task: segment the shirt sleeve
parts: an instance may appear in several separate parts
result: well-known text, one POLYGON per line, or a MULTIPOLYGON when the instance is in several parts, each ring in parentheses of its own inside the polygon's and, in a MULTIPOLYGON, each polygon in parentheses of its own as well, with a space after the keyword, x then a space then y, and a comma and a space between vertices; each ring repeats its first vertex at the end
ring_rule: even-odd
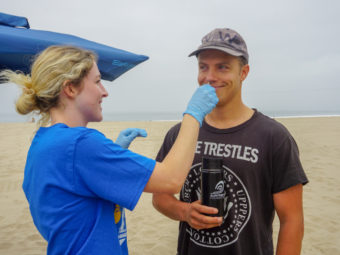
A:
POLYGON ((308 180, 303 169, 299 156, 299 152, 298 147, 293 137, 289 134, 288 130, 283 130, 285 131, 278 136, 280 141, 274 151, 273 158, 273 183, 272 192, 275 193, 282 191, 300 183, 304 185, 304 184, 308 183, 308 180))
POLYGON ((166 135, 163 141, 163 143, 156 157, 156 159, 158 162, 162 162, 172 147, 178 135, 180 127, 180 123, 178 123, 169 130, 166 135))
POLYGON ((146 157, 125 149, 123 149, 99 132, 92 130, 79 138, 75 147, 74 160, 74 177, 76 190, 83 195, 91 197, 98 197, 120 205, 131 210, 135 207, 152 173, 155 166, 155 160, 146 157))

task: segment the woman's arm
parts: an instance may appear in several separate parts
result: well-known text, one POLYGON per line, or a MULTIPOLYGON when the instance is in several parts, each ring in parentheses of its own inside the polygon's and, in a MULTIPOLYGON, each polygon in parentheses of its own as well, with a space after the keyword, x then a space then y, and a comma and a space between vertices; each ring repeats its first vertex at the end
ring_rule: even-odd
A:
POLYGON ((218 101, 216 94, 215 89, 209 85, 203 85, 197 89, 191 99, 185 112, 179 133, 175 142, 168 154, 161 163, 157 161, 153 172, 148 182, 145 187, 144 191, 154 193, 159 192, 175 194, 179 192, 188 173, 193 160, 196 145, 198 136, 199 128, 206 114, 210 112, 214 108, 218 101))
POLYGON ((193 160, 197 140, 198 136, 199 124, 197 120, 189 114, 185 114, 181 126, 178 136, 172 148, 162 162, 157 162, 153 172, 144 190, 146 192, 164 192, 173 194, 179 192, 187 175, 193 160))

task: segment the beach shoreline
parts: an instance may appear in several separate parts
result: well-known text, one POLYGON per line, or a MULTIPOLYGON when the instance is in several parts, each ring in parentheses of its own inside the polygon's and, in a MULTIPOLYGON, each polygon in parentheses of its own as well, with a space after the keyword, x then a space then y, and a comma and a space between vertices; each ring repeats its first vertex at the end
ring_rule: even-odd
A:
MULTIPOLYGON (((332 254, 340 254, 338 243, 340 239, 340 148, 340 116, 320 116, 316 117, 284 117, 275 119, 284 124, 294 137, 299 147, 302 164, 310 181, 304 188, 305 233, 302 250, 302 254, 307 255, 332 254)), ((34 123, 16 123, 0 123, 0 138, 1 142, 0 165, 0 254, 46 254, 46 243, 41 237, 33 225, 27 202, 21 187, 23 178, 25 161, 31 138, 36 127, 34 123)), ((160 254, 165 255, 176 254, 178 222, 169 219, 157 212, 152 206, 152 195, 144 193, 133 212, 126 210, 128 231, 128 244, 131 255, 148 254, 160 254)), ((90 123, 89 127, 98 129, 109 138, 115 140, 120 130, 129 127, 145 128, 149 136, 145 138, 138 138, 131 144, 131 150, 152 158, 156 156, 167 130, 180 121, 174 120, 172 121, 107 121, 100 123, 90 123)), ((274 245, 277 238, 278 222, 276 217, 274 223, 274 245)))

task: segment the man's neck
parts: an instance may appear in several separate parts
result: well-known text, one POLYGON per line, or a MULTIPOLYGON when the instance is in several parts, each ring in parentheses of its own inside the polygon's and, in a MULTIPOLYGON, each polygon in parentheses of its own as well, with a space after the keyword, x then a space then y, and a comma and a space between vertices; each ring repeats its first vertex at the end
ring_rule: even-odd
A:
POLYGON ((242 103, 236 107, 226 106, 219 107, 217 106, 210 114, 206 115, 205 120, 210 126, 221 129, 231 128, 239 125, 245 122, 250 119, 253 115, 255 111, 242 103))

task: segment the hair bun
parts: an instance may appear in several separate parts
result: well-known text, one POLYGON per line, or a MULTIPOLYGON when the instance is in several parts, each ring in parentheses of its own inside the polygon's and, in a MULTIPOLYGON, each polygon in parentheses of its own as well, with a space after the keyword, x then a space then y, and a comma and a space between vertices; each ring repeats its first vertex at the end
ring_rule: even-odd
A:
POLYGON ((17 112, 24 115, 29 113, 37 109, 36 94, 35 90, 31 88, 28 88, 24 87, 21 96, 17 99, 16 104, 16 108, 17 112))
POLYGON ((29 95, 35 95, 36 93, 34 89, 30 88, 24 88, 23 90, 24 94, 29 95))

